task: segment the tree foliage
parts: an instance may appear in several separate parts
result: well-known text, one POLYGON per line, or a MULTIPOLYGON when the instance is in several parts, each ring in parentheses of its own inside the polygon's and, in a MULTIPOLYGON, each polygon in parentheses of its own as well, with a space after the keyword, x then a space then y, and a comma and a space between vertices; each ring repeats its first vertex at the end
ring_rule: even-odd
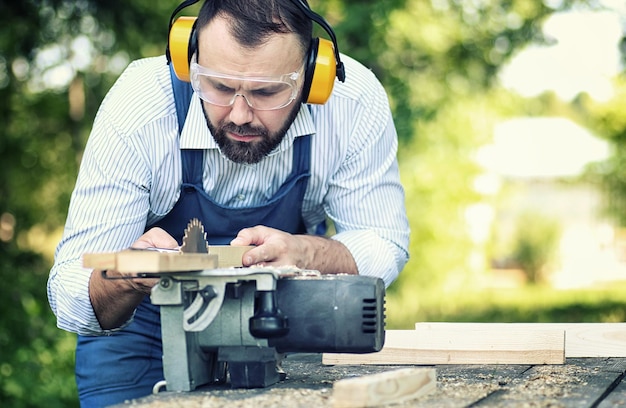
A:
POLYGON ((50 249, 55 243, 46 237, 56 237, 63 225, 82 150, 98 105, 117 74, 130 58, 157 54, 163 51, 169 13, 176 3, 140 1, 50 1, 3 2, 0 27, 0 118, 3 124, 0 133, 0 274, 3 282, 0 291, 0 405, 16 407, 58 406, 65 407, 76 405, 76 393, 73 378, 73 357, 74 337, 57 330, 46 299, 46 279, 51 264, 50 249))
MULTIPOLYGON (((4 282, 0 289, 0 404, 13 407, 75 405, 72 365, 73 337, 57 330, 46 302, 45 287, 51 252, 62 227, 81 156, 92 121, 104 95, 122 69, 132 59, 160 54, 164 51, 168 19, 177 1, 63 0, 24 1, 14 2, 3 1, 0 22, 0 159, 0 276, 4 282)), ((443 280, 446 275, 462 274, 469 250, 463 212, 467 204, 479 199, 471 186, 477 170, 471 158, 475 147, 489 137, 491 120, 508 100, 494 89, 496 73, 503 63, 525 43, 541 39, 539 26, 544 18, 557 10, 534 0, 390 0, 385 2, 356 0, 311 0, 312 7, 324 15, 335 28, 341 49, 369 66, 381 79, 389 94, 402 146, 400 157, 412 230, 411 261, 391 292, 411 310, 410 297, 415 288, 443 280)), ((569 7, 573 1, 560 1, 559 8, 569 7)))
POLYGON ((525 273, 529 283, 534 284, 542 283, 547 277, 548 269, 555 260, 556 255, 561 236, 561 226, 558 221, 543 214, 529 211, 521 214, 516 222, 512 246, 512 258, 513 262, 517 263, 525 273))
POLYGON ((598 134, 603 136, 610 143, 612 154, 608 159, 589 168, 588 176, 598 179, 603 187, 607 199, 605 209, 606 213, 622 228, 626 227, 626 213, 624 209, 626 205, 626 116, 624 112, 626 105, 626 78, 622 77, 616 79, 614 84, 615 94, 612 99, 603 103, 595 103, 589 100, 584 101, 580 104, 580 108, 586 115, 589 124, 598 134))

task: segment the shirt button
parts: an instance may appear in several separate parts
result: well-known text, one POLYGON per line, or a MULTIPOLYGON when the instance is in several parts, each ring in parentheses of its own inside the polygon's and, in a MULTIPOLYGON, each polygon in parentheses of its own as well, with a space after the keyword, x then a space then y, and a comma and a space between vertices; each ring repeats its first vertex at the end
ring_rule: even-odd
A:
POLYGON ((237 198, 239 201, 243 201, 245 199, 245 195, 243 194, 239 194, 238 193, 237 198))

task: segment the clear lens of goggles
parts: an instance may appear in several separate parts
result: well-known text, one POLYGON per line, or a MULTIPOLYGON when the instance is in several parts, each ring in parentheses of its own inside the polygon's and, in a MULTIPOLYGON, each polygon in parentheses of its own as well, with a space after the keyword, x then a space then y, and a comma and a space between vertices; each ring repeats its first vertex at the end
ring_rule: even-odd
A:
POLYGON ((251 108, 259 110, 273 110, 282 108, 290 104, 295 98, 297 94, 297 80, 300 75, 299 71, 274 77, 256 77, 236 76, 215 72, 196 63, 194 58, 190 66, 191 82, 193 88, 200 98, 209 103, 219 106, 232 106, 237 96, 242 96, 251 108))

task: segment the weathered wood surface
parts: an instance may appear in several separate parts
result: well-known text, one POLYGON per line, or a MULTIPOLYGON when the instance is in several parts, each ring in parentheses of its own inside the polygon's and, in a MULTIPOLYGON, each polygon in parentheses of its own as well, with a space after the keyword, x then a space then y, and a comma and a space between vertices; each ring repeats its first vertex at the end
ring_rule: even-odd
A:
POLYGON ((626 371, 626 359, 621 359, 613 360, 614 365, 607 370, 617 374, 619 376, 613 384, 616 387, 608 393, 600 402, 599 400, 598 408, 622 407, 626 406, 626 380, 623 378, 626 371))
MULTIPOLYGON (((387 405, 395 407, 527 407, 626 407, 626 385, 623 380, 626 369, 626 358, 567 358, 565 364, 554 365, 435 365, 437 386, 434 392, 409 401, 387 405)), ((267 408, 272 407, 333 407, 333 384, 340 380, 402 369, 408 366, 345 365, 337 366, 325 366, 321 364, 321 356, 317 354, 293 354, 282 363, 288 377, 285 381, 265 389, 230 389, 228 385, 212 386, 189 393, 170 393, 166 392, 129 402, 118 407, 129 406, 138 408, 191 407, 267 408)))

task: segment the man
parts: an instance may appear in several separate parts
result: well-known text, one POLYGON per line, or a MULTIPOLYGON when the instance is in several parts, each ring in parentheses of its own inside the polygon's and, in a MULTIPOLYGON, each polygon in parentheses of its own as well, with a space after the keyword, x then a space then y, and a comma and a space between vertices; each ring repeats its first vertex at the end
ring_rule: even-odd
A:
MULTIPOLYGON (((204 3, 197 19, 197 50, 190 65, 194 94, 180 135, 168 64, 162 56, 133 62, 114 85, 98 110, 71 201, 64 235, 58 247, 48 283, 48 296, 60 328, 79 334, 76 355, 76 377, 82 406, 102 406, 149 394, 154 384, 163 379, 159 312, 148 297, 156 279, 105 280, 100 272, 81 267, 82 253, 115 251, 130 247, 177 248, 187 222, 195 216, 202 220, 210 242, 255 246, 242 256, 243 265, 293 265, 326 273, 358 274, 381 277, 389 286, 406 263, 409 231, 396 157, 397 137, 384 90, 371 72, 345 55, 346 83, 337 82, 326 105, 303 104, 304 66, 312 34, 312 21, 294 0, 263 1, 209 0, 204 3), (337 233, 330 238, 315 235, 328 216, 334 223, 337 233)), ((119 272, 107 271, 109 277, 121 276, 119 272)))

